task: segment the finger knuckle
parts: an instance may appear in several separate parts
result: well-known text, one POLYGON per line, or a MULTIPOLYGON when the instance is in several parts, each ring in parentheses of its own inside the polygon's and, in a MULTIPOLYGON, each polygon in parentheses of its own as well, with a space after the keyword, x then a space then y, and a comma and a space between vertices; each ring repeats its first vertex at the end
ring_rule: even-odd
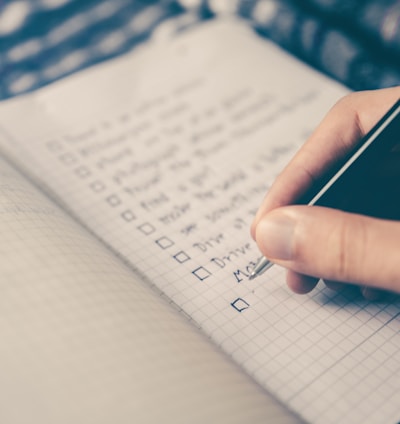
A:
POLYGON ((362 272, 365 268, 364 263, 366 259, 366 250, 368 243, 367 236, 368 232, 364 220, 360 219, 344 220, 343 218, 336 232, 336 237, 338 241, 336 244, 335 260, 337 265, 337 276, 339 281, 359 282, 363 280, 362 272))
POLYGON ((355 105, 359 103, 364 95, 364 93, 360 92, 351 92, 342 97, 335 103, 334 108, 342 111, 345 110, 353 109, 355 105))

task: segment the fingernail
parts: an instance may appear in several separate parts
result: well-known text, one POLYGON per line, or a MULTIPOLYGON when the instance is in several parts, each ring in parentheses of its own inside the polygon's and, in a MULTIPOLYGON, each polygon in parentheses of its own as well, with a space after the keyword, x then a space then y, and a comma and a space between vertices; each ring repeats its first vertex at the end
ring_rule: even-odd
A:
POLYGON ((265 217, 258 223, 256 231, 256 241, 263 247, 263 251, 269 259, 277 259, 288 260, 292 258, 293 254, 293 240, 296 221, 295 219, 282 212, 272 212, 265 217))

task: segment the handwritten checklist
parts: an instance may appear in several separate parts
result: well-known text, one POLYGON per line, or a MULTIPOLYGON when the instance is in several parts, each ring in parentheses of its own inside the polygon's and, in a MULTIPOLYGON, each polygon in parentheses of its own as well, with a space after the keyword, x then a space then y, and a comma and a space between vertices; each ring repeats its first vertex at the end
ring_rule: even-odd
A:
MULTIPOLYGON (((357 388, 364 385, 362 364, 356 364, 353 354, 365 352, 370 368, 384 372, 383 356, 393 353, 393 345, 378 343, 382 333, 389 340, 400 315, 397 305, 371 305, 349 292, 338 294, 318 289, 308 296, 293 296, 285 285, 284 271, 275 265, 261 278, 250 282, 248 278, 259 252, 249 234, 249 227, 259 204, 276 176, 330 107, 345 91, 299 65, 272 47, 266 49, 253 39, 249 50, 246 36, 236 28, 229 32, 229 39, 242 49, 240 57, 227 47, 223 56, 214 55, 213 44, 222 41, 217 31, 203 36, 201 43, 189 37, 187 55, 178 56, 179 45, 168 51, 161 49, 152 57, 143 57, 123 69, 116 68, 119 84, 111 91, 97 92, 93 87, 102 87, 103 77, 80 80, 58 96, 42 93, 39 98, 36 143, 29 154, 40 165, 41 175, 35 176, 50 191, 60 194, 73 215, 120 257, 194 320, 213 341, 258 379, 259 383, 293 407, 304 405, 305 414, 309 413, 307 405, 318 403, 318 415, 328 422, 337 422, 334 417, 324 415, 331 403, 340 400, 329 388, 346 386, 345 392, 364 407, 368 406, 357 388), (62 99, 82 90, 82 113, 63 109, 62 99), (294 66, 297 70, 291 79, 282 75, 277 69, 290 69, 294 66), (170 67, 177 59, 181 66, 170 67), (211 48, 204 50, 204 39, 211 48)), ((384 383, 368 377, 369 388, 384 383)), ((390 392, 373 392, 383 401, 390 392)), ((17 139, 29 137, 21 127, 17 139)), ((394 388, 399 383, 391 380, 394 388)))
POLYGON ((260 90, 258 81, 243 81, 232 89, 204 99, 205 95, 217 82, 195 74, 167 88, 157 88, 157 94, 151 92, 128 109, 87 122, 82 121, 71 131, 51 137, 45 144, 50 155, 56 156, 76 188, 87 185, 86 197, 98 205, 92 213, 97 216, 99 210, 110 223, 118 216, 122 224, 120 237, 132 237, 146 247, 130 252, 128 239, 122 254, 128 258, 133 254, 136 262, 142 253, 148 259, 148 252, 162 259, 168 273, 181 267, 193 284, 212 285, 222 278, 231 294, 226 299, 226 306, 241 314, 251 307, 246 294, 240 286, 246 286, 248 294, 252 286, 247 280, 258 254, 255 244, 248 240, 248 228, 260 199, 268 188, 280 165, 301 142, 306 129, 299 119, 289 143, 278 138, 269 142, 268 150, 263 148, 263 131, 279 123, 292 120, 293 115, 305 114, 319 98, 315 88, 302 88, 294 92, 286 102, 270 88, 260 90), (244 135, 248 141, 244 150, 242 143, 244 135))

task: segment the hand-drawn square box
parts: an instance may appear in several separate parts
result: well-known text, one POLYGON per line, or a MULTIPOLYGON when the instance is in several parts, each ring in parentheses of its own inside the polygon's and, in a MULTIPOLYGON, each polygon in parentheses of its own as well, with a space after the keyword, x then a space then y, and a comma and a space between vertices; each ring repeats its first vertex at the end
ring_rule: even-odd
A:
POLYGON ((105 185, 100 181, 96 181, 92 183, 91 182, 90 186, 93 191, 97 193, 104 191, 105 187, 105 185))
POLYGON ((123 219, 127 222, 130 222, 136 219, 136 217, 131 210, 127 210, 123 212, 122 211, 121 215, 123 219))
POLYGON ((231 303, 231 306, 239 312, 241 312, 249 308, 250 306, 246 301, 241 298, 237 298, 236 300, 231 303))
POLYGON ((192 271, 192 274, 196 276, 200 281, 202 281, 206 279, 212 275, 207 269, 201 266, 201 267, 198 268, 192 271))
POLYGON ((107 197, 106 200, 109 205, 113 207, 117 206, 121 204, 121 199, 116 195, 114 194, 107 197))
POLYGON ((148 223, 144 223, 137 227, 143 234, 148 235, 152 234, 156 230, 154 226, 152 224, 148 223))
POLYGON ((181 251, 172 256, 176 261, 182 264, 183 263, 191 259, 184 251, 181 251))
POLYGON ((77 159, 73 154, 69 153, 65 153, 61 155, 60 154, 59 159, 66 165, 71 165, 77 162, 77 159))
POLYGON ((161 239, 156 240, 156 242, 162 249, 166 249, 174 245, 174 242, 167 237, 163 236, 165 237, 159 238, 161 239))
POLYGON ((74 170, 77 176, 81 178, 85 178, 91 175, 91 173, 89 169, 85 166, 80 166, 74 170))

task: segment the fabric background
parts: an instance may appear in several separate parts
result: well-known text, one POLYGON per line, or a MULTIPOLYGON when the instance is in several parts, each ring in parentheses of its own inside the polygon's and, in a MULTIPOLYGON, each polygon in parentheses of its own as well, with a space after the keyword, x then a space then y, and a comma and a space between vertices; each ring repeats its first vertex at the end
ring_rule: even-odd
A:
POLYGON ((382 88, 400 84, 400 0, 0 0, 0 100, 33 90, 81 69, 124 53, 150 37, 170 37, 188 27, 196 25, 219 14, 233 14, 247 20, 261 36, 269 38, 303 60, 355 90, 382 88))

